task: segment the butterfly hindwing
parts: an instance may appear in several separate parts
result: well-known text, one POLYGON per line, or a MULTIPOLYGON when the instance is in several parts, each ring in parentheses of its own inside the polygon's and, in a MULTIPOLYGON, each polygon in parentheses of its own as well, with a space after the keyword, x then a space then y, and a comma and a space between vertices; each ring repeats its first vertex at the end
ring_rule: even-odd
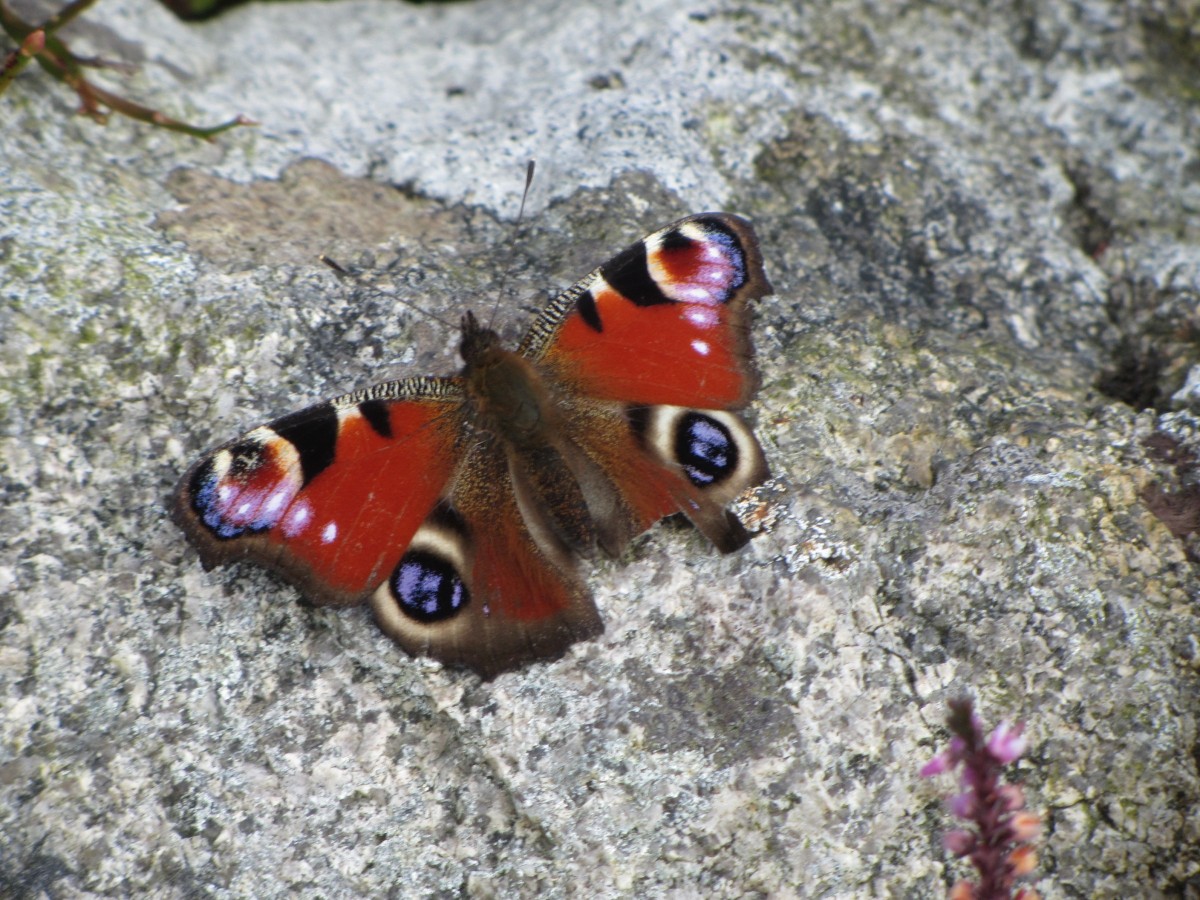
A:
POLYGON ((747 489, 762 483, 768 475, 765 457, 749 426, 735 412, 660 405, 630 406, 609 401, 575 399, 564 430, 603 474, 614 499, 604 505, 592 503, 601 530, 622 536, 604 549, 617 554, 629 540, 666 516, 682 513, 722 552, 728 553, 743 546, 750 537, 737 519, 726 510, 727 505, 747 489))
POLYGON ((377 589, 370 600, 379 626, 411 653, 430 656, 450 664, 467 665, 486 678, 529 661, 559 657, 572 643, 595 636, 604 626, 568 551, 553 542, 535 540, 520 508, 506 453, 485 436, 469 450, 450 492, 420 528, 390 578, 377 589))
MULTIPOLYGON (((730 553, 746 544, 751 537, 741 523, 726 507, 742 493, 766 480, 769 474, 764 454, 750 427, 735 412, 659 405, 628 410, 628 415, 643 453, 658 464, 663 477, 678 485, 675 496, 681 501, 675 511, 681 512, 723 553, 730 553)), ((629 492, 635 496, 641 489, 641 483, 630 485, 629 492)))

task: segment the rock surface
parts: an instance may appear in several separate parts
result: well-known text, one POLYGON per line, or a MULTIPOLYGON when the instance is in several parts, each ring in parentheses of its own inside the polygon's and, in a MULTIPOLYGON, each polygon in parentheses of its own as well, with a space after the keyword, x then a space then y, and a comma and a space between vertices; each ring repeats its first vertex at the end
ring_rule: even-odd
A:
POLYGON ((950 7, 829 1, 793 10, 772 2, 482 3, 408 6, 381 2, 245 6, 202 26, 182 25, 148 2, 109 0, 71 27, 75 49, 141 64, 105 82, 177 116, 208 123, 242 112, 262 123, 207 144, 116 118, 105 128, 71 115, 74 98, 31 66, 0 99, 0 896, 937 896, 966 871, 942 851, 943 789, 916 774, 944 742, 945 698, 972 691, 985 718, 1026 721, 1032 749, 1017 769, 1032 807, 1044 812, 1038 887, 1044 897, 1200 897, 1199 646, 1200 421, 1188 378, 1200 361, 1200 115, 1197 4, 1064 3, 950 7), (538 304, 645 231, 700 208, 729 208, 754 218, 777 295, 760 305, 755 330, 764 385, 753 410, 776 477, 762 533, 743 553, 720 559, 690 529, 659 525, 625 559, 587 567, 608 631, 563 658, 489 681, 400 654, 361 611, 311 610, 280 580, 248 566, 206 574, 167 517, 165 497, 192 456, 258 421, 399 373, 452 371, 456 334, 395 298, 455 322, 463 310, 500 308, 513 336, 538 304), (381 290, 340 283, 315 256, 350 260, 372 253, 381 290), (542 164, 525 224, 512 230, 525 158, 542 164))

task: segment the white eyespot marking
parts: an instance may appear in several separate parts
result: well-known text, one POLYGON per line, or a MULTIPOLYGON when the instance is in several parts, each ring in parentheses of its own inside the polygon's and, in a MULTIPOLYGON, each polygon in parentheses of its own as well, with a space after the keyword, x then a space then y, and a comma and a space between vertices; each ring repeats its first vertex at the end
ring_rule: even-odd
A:
POLYGON ((685 308, 683 315, 688 322, 700 328, 709 329, 717 326, 721 320, 718 311, 711 306, 689 305, 685 308))
POLYGON ((266 513, 273 517, 277 515, 290 497, 291 493, 286 485, 271 492, 263 508, 266 513))
POLYGON ((468 581, 468 552, 464 536, 452 527, 428 521, 417 530, 394 569, 372 595, 370 602, 378 623, 385 632, 415 652, 435 633, 449 639, 451 635, 462 634, 469 617, 460 615, 471 602, 468 581))
POLYGON ((714 302, 714 292, 709 288, 702 285, 680 283, 672 287, 671 292, 672 298, 680 302, 710 305, 714 302))
POLYGON ((250 432, 234 445, 218 451, 196 469, 190 484, 192 510, 213 533, 223 539, 268 530, 277 526, 289 503, 302 489, 302 473, 298 453, 293 445, 268 428, 260 427, 250 432))
POLYGON ((686 246, 668 245, 664 234, 653 235, 645 241, 648 268, 652 278, 665 295, 676 302, 714 307, 720 306, 728 301, 742 266, 741 249, 731 237, 721 232, 710 232, 693 221, 677 227, 674 238, 682 237, 691 244, 686 246))
POLYGON ((467 563, 467 554, 463 536, 452 528, 426 522, 416 532, 408 545, 407 552, 422 551, 444 558, 460 573, 465 571, 467 563))
POLYGON ((683 472, 692 484, 722 505, 731 501, 750 485, 755 484, 764 476, 766 465, 761 448, 748 426, 735 414, 720 410, 704 410, 663 405, 650 408, 645 431, 645 442, 664 463, 683 472))
POLYGON ((333 542, 337 539, 338 531, 338 527, 336 521, 330 521, 324 527, 321 534, 321 539, 323 543, 328 544, 333 542))
POLYGON ((702 356, 708 356, 711 352, 711 346, 704 340, 692 340, 691 345, 696 352, 696 353, 702 356))

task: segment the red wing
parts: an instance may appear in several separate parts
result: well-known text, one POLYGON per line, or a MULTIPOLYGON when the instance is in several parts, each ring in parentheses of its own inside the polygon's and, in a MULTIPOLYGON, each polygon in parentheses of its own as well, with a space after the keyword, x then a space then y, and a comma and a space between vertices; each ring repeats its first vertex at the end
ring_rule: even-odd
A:
POLYGON ((770 292, 756 238, 748 222, 730 214, 710 213, 687 217, 638 241, 551 302, 535 323, 519 349, 553 379, 586 396, 638 405, 666 404, 711 409, 735 409, 746 405, 758 386, 748 325, 747 303, 770 292))
POLYGON ((463 394, 458 380, 425 378, 388 383, 309 408, 253 430, 205 455, 183 476, 176 490, 174 516, 208 566, 249 558, 281 572, 318 603, 359 603, 390 573, 449 482, 461 453, 456 449, 463 416, 463 394))
POLYGON ((744 491, 762 483, 769 475, 764 454, 750 427, 734 412, 661 405, 630 407, 611 401, 578 399, 564 409, 564 433, 602 471, 602 483, 619 497, 619 502, 592 503, 601 534, 611 536, 602 542, 610 553, 619 553, 627 542, 660 519, 676 513, 683 513, 723 553, 741 548, 751 537, 726 507, 744 491))
POLYGON ((471 450, 447 498, 437 506, 413 538, 408 550, 370 600, 380 627, 410 653, 429 656, 449 664, 469 666, 486 679, 530 661, 559 657, 571 644, 597 635, 603 627, 596 609, 576 571, 573 559, 559 548, 538 543, 531 534, 515 496, 506 451, 494 441, 483 437, 471 450))

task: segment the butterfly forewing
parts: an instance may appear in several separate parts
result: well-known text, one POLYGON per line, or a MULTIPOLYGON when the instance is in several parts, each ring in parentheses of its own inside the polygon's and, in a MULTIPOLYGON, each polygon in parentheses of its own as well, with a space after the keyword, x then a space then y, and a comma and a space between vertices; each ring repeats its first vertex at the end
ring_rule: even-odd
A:
POLYGON ((666 404, 718 409, 745 407, 758 385, 747 318, 747 302, 771 292, 752 230, 746 221, 730 214, 710 213, 685 218, 643 239, 605 263, 548 305, 523 341, 521 350, 583 395, 637 404, 666 404))
POLYGON ((398 561, 412 536, 438 500, 458 461, 463 397, 455 380, 430 378, 392 382, 303 410, 255 429, 207 454, 186 473, 177 488, 173 515, 209 566, 247 557, 288 575, 316 602, 338 604, 360 603, 398 561))

